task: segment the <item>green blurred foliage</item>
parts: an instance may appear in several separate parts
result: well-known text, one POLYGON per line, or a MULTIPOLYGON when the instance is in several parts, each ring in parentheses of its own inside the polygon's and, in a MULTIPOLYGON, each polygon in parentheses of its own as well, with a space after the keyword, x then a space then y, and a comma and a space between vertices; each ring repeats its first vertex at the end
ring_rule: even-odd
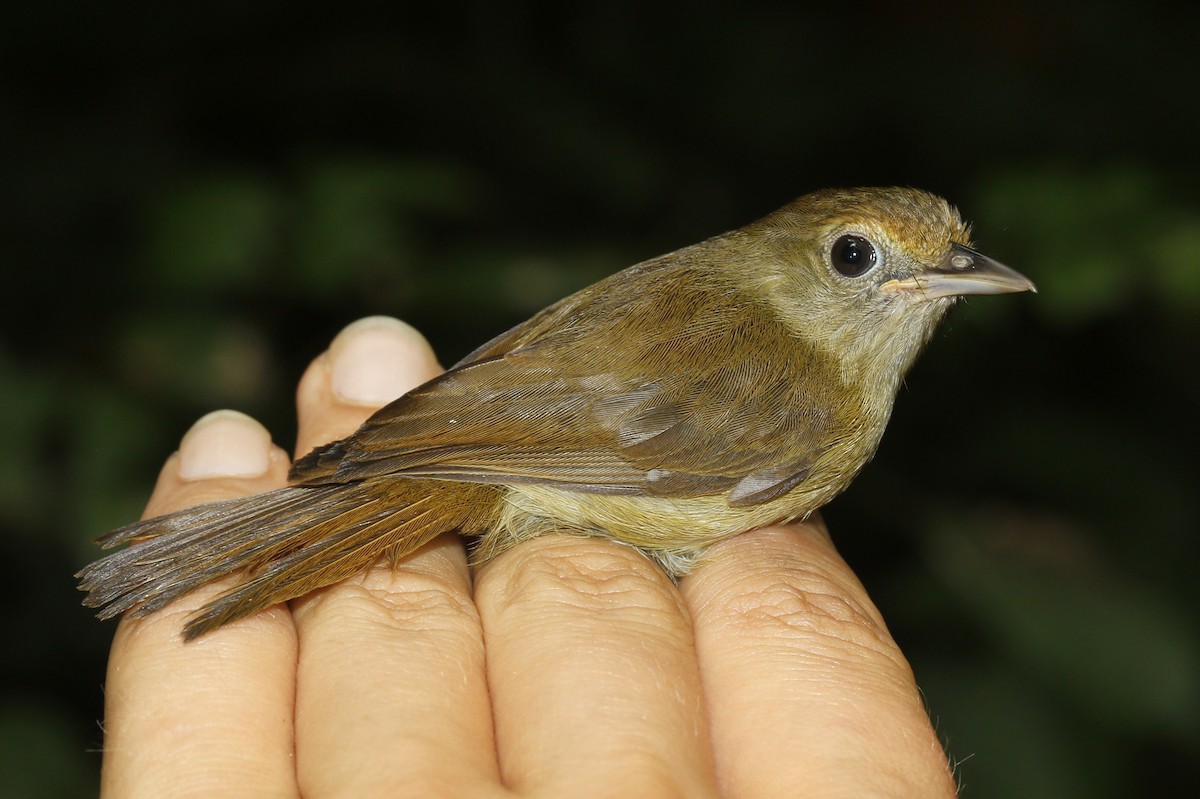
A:
POLYGON ((1165 311, 1188 315, 1200 301, 1200 275, 1195 256, 1200 250, 1200 215, 1192 198, 1174 196, 1165 178, 1139 165, 1120 164, 1086 170, 1039 163, 1036 167, 1008 168, 1002 172, 984 176, 978 211, 981 217, 1004 219, 1014 228, 1021 230, 1027 246, 1012 255, 1039 276, 1039 287, 1044 296, 1036 307, 1047 323, 1074 327, 1122 311, 1132 297, 1144 298, 1165 311))
POLYGON ((1160 30, 1196 30, 1197 11, 1068 4, 863 4, 847 10, 764 3, 680 12, 633 3, 554 6, 476 3, 411 15, 354 3, 312 21, 278 3, 177 8, 148 3, 102 11, 60 0, 10 11, 0 59, 0 534, 11 576, 4 588, 11 642, 0 697, 0 796, 80 796, 94 793, 106 643, 111 631, 78 606, 70 574, 95 554, 89 538, 138 515, 160 463, 193 419, 218 406, 253 413, 289 445, 294 381, 342 325, 371 312, 402 316, 424 330, 446 364, 554 299, 619 268, 743 223, 814 187, 871 183, 920 185, 951 197, 974 222, 979 248, 1029 274, 1041 288, 1037 297, 978 298, 958 309, 907 382, 879 457, 826 515, 847 558, 861 573, 910 658, 968 797, 1177 795, 1200 778, 1200 650, 1196 408, 1200 406, 1200 163, 1194 155, 1200 108, 1178 94, 1200 71, 1184 46, 1163 46, 1160 30))
POLYGON ((98 786, 97 776, 83 757, 63 757, 77 745, 77 735, 68 714, 48 703, 33 704, 18 702, 0 706, 0 795, 23 799, 57 799, 74 796, 95 796, 98 786))

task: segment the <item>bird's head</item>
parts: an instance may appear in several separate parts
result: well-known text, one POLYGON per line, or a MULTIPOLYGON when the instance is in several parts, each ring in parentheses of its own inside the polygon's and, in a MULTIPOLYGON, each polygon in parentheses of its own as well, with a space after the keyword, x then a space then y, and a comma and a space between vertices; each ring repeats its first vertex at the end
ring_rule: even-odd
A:
POLYGON ((806 195, 741 231, 754 250, 755 275, 779 316, 794 332, 840 360, 846 379, 880 384, 878 388, 891 393, 949 308, 961 295, 1037 291, 1030 279, 970 248, 970 229, 951 205, 936 195, 910 188, 865 188, 822 191, 806 195))

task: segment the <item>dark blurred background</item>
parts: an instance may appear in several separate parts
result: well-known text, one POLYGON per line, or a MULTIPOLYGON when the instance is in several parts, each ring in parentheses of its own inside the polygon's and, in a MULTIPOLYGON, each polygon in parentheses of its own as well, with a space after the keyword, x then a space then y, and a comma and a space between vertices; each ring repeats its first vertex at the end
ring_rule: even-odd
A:
POLYGON ((1180 796, 1200 778, 1200 625, 1197 618, 1197 343, 1200 330, 1200 68, 1191 49, 1200 15, 1101 0, 1086 6, 1059 2, 789 4, 739 3, 736 12, 615 1, 583 4, 483 3, 380 7, 351 0, 307 17, 292 3, 92 4, 45 0, 5 10, 0 36, 0 499, 7 653, 0 666, 0 796, 81 797, 96 792, 105 652, 113 629, 79 606, 71 574, 96 555, 89 539, 138 515, 162 461, 195 418, 217 407, 236 407, 264 421, 286 447, 295 424, 291 393, 303 368, 343 325, 365 314, 396 314, 424 330, 446 363, 569 291, 635 262, 748 222, 804 192, 827 185, 908 184, 946 194, 975 222, 979 249, 1031 275, 1041 294, 974 299, 958 309, 906 383, 878 458, 825 516, 910 658, 968 798, 1180 796))

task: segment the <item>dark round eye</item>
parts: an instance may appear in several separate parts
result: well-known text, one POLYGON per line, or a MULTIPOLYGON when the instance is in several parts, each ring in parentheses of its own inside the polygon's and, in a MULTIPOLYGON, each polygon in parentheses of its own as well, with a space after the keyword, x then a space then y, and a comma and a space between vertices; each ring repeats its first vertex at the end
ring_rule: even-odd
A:
POLYGON ((858 277, 870 270, 876 263, 878 259, 874 245, 864 237, 856 235, 843 235, 834 242, 831 252, 831 258, 832 264, 837 271, 847 277, 858 277))

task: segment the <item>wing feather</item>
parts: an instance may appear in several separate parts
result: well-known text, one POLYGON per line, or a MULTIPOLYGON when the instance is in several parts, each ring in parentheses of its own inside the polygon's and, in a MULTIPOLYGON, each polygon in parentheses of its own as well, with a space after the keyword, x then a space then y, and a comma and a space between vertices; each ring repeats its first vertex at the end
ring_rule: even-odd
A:
POLYGON ((484 345, 446 372, 382 408, 352 436, 315 451, 296 463, 291 477, 300 484, 350 482, 390 474, 492 483, 523 482, 555 484, 574 490, 666 496, 690 496, 730 492, 729 501, 748 505, 769 500, 797 485, 826 446, 835 422, 824 409, 838 405, 820 393, 837 382, 836 369, 811 346, 793 337, 768 308, 719 278, 722 271, 676 256, 643 264, 573 295, 484 345), (766 352, 748 342, 777 342, 777 350, 766 352), (611 291, 613 280, 624 277, 621 291, 611 291))

